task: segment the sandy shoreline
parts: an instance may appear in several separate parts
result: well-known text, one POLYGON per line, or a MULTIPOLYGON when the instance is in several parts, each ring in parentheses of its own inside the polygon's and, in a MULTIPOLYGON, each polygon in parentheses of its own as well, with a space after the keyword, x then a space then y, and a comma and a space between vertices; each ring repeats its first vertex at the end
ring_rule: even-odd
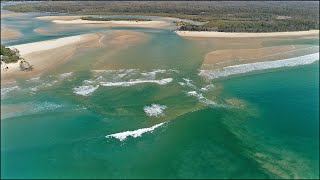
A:
POLYGON ((235 38, 244 37, 267 37, 286 36, 299 36, 314 35, 318 35, 319 37, 319 30, 311 30, 309 31, 300 31, 286 32, 282 32, 254 33, 240 33, 226 32, 198 31, 175 31, 179 36, 188 37, 231 37, 235 38))
POLYGON ((79 42, 85 38, 86 38, 85 35, 76 35, 78 36, 73 36, 69 37, 61 38, 50 40, 38 42, 24 44, 12 46, 8 47, 11 48, 17 48, 22 56, 31 53, 46 50, 57 48, 63 46, 68 45, 79 42))
POLYGON ((82 17, 80 16, 43 16, 41 17, 37 17, 37 19, 44 20, 48 20, 54 22, 52 23, 61 24, 79 24, 96 25, 109 26, 128 27, 145 27, 154 28, 161 27, 169 25, 169 23, 162 21, 92 21, 79 19, 82 17))
POLYGON ((1 69, 1 84, 14 80, 18 77, 30 77, 37 76, 67 61, 75 52, 79 47, 95 47, 100 46, 100 40, 102 35, 98 33, 93 33, 89 34, 86 34, 51 40, 37 42, 18 45, 14 46, 9 46, 16 48, 20 51, 21 56, 25 59, 34 67, 34 71, 24 72, 20 71, 19 66, 19 62, 15 63, 10 63, 6 65, 10 68, 6 71, 1 69))
POLYGON ((77 51, 77 49, 85 47, 99 47, 103 52, 104 48, 110 50, 112 47, 112 52, 108 54, 96 57, 95 59, 92 59, 89 65, 97 69, 102 68, 102 69, 116 64, 111 57, 113 55, 118 53, 126 48, 135 44, 143 42, 148 39, 146 33, 124 30, 116 30, 106 33, 93 33, 74 36, 43 41, 17 45, 9 47, 11 48, 17 48, 22 56, 24 58, 34 67, 33 71, 25 72, 19 70, 19 62, 6 64, 10 68, 6 71, 1 70, 1 85, 8 83, 22 77, 29 78, 39 76, 43 73, 45 73, 69 61, 75 55, 81 54, 82 51, 77 51))

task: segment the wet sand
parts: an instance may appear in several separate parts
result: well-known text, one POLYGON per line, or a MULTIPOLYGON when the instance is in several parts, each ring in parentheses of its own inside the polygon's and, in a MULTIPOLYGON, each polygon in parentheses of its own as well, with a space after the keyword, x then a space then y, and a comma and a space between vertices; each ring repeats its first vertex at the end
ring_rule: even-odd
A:
POLYGON ((20 34, 18 31, 10 29, 4 28, 2 29, 1 30, 1 38, 6 38, 16 36, 20 34))
POLYGON ((98 33, 86 34, 51 40, 11 46, 17 48, 22 56, 24 58, 34 67, 34 71, 24 72, 20 71, 19 67, 19 63, 12 63, 8 64, 9 70, 5 71, 1 70, 1 84, 6 83, 21 77, 29 77, 27 78, 38 76, 67 62, 73 56, 76 54, 81 53, 80 48, 85 48, 90 47, 99 48, 103 51, 106 47, 106 50, 112 48, 111 54, 103 54, 91 60, 93 61, 87 64, 97 69, 106 67, 112 65, 112 58, 109 56, 119 53, 126 48, 141 42, 147 39, 145 33, 125 30, 116 30, 106 33, 98 33))

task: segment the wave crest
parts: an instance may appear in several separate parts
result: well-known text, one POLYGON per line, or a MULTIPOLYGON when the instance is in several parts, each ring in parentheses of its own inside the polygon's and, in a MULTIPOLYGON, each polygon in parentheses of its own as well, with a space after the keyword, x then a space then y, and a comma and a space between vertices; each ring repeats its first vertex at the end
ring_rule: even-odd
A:
POLYGON ((224 77, 236 74, 241 74, 253 71, 261 70, 278 68, 283 67, 290 67, 302 65, 311 64, 319 60, 319 53, 312 53, 314 54, 310 54, 302 56, 291 58, 273 61, 258 62, 254 63, 236 65, 212 70, 201 70, 199 74, 207 77, 210 79, 214 79, 222 77, 224 77))
POLYGON ((165 123, 160 123, 148 128, 144 128, 132 131, 128 131, 112 134, 105 136, 107 138, 115 138, 121 141, 125 140, 128 136, 130 136, 134 138, 139 137, 143 134, 147 132, 151 132, 155 129, 163 125, 165 123))

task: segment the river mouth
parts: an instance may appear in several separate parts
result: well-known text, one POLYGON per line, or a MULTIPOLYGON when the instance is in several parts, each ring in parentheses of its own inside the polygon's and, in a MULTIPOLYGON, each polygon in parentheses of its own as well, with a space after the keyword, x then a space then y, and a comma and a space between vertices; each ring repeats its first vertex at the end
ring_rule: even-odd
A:
MULTIPOLYGON (((4 41, 5 45, 15 45, 86 34, 100 34, 93 37, 91 41, 81 42, 77 47, 67 46, 60 47, 54 51, 55 59, 40 58, 49 61, 59 60, 59 55, 69 54, 66 60, 36 74, 24 74, 10 78, 1 85, 1 160, 2 166, 1 173, 3 178, 89 178, 226 178, 285 178, 318 177, 319 103, 319 53, 314 51, 317 47, 318 37, 310 40, 295 38, 266 40, 252 39, 251 43, 219 39, 188 39, 178 36, 170 27, 162 28, 136 28, 130 27, 94 28, 75 25, 69 28, 28 17, 40 16, 31 13, 24 16, 8 17, 2 21, 9 27, 17 29, 26 37, 17 36, 4 41), (227 73, 214 71, 214 76, 203 75, 203 70, 213 70, 229 67, 226 72, 238 72, 239 64, 215 65, 204 68, 204 64, 211 63, 217 59, 205 61, 208 53, 223 50, 228 51, 235 47, 246 50, 243 56, 247 58, 256 58, 261 63, 266 61, 258 56, 270 55, 280 46, 287 50, 292 46, 311 47, 312 51, 302 51, 287 57, 278 56, 262 66, 272 68, 259 68, 228 76, 218 76, 227 73), (250 54, 252 46, 257 49, 271 47, 266 54, 250 54), (292 62, 292 58, 296 58, 296 66, 281 66, 292 62), (34 25, 22 22, 28 18, 34 25)), ((245 61, 245 65, 240 66, 241 70, 257 67, 257 62, 245 61)), ((46 52, 37 52, 45 56, 46 52)))

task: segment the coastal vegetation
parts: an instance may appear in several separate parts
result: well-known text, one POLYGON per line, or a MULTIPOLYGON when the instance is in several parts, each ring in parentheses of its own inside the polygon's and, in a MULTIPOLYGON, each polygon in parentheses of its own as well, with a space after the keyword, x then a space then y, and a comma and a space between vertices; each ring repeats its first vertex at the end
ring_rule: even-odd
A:
MULTIPOLYGON (((27 3, 15 5, 5 6, 4 9, 19 12, 43 12, 92 15, 141 15, 164 16, 188 19, 206 23, 202 25, 195 25, 184 22, 176 22, 177 26, 181 26, 179 30, 198 31, 210 31, 233 32, 269 32, 292 31, 301 31, 306 30, 319 29, 319 2, 307 2, 303 1, 297 2, 286 2, 276 1, 270 2, 262 1, 240 2, 242 1, 232 2, 224 2, 220 1, 212 2, 194 2, 196 1, 183 2, 177 1, 171 2, 166 1, 152 2, 153 3, 140 1, 131 2, 121 1, 99 1, 91 2, 77 1, 60 2, 49 1, 40 3, 27 3)), ((88 17, 84 17, 90 19, 98 20, 98 18, 88 17)), ((104 19, 109 21, 109 18, 104 19)))
POLYGON ((189 26, 194 25, 192 23, 183 21, 175 21, 173 22, 177 25, 175 26, 189 26))
POLYGON ((88 16, 86 17, 81 17, 82 20, 97 21, 137 21, 135 22, 144 21, 151 21, 151 19, 147 19, 131 18, 108 18, 96 17, 88 16))
POLYGON ((4 61, 6 63, 14 63, 21 59, 21 57, 19 53, 19 50, 15 49, 16 48, 11 49, 2 45, 1 46, 1 61, 4 61))

